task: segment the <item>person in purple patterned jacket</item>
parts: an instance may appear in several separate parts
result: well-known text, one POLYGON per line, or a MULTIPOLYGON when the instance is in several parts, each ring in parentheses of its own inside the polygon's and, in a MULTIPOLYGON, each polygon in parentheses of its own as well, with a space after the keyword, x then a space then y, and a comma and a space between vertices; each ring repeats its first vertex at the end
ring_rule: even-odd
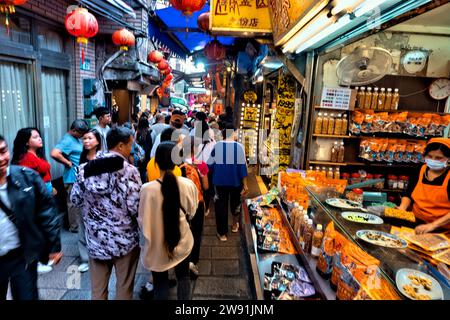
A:
POLYGON ((71 201, 75 205, 83 208, 82 218, 85 225, 87 245, 91 275, 92 300, 106 300, 108 296, 108 285, 113 266, 115 267, 117 281, 116 286, 116 299, 121 300, 132 299, 135 276, 140 253, 139 238, 139 227, 137 221, 140 189, 142 184, 138 169, 132 165, 128 161, 134 139, 131 130, 123 127, 118 127, 111 130, 107 135, 108 153, 101 154, 95 159, 81 166, 71 193, 71 201))

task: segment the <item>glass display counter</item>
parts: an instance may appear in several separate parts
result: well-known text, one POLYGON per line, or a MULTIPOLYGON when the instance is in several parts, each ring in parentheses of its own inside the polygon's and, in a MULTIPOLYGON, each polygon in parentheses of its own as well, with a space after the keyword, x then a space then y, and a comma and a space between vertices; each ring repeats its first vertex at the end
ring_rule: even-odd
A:
POLYGON ((339 196, 338 194, 330 190, 307 187, 306 189, 310 196, 310 215, 316 224, 320 223, 326 225, 329 221, 333 221, 338 230, 344 234, 351 241, 364 251, 380 261, 380 270, 384 278, 389 281, 394 288, 399 292, 400 296, 404 297, 400 292, 396 285, 396 278, 397 272, 401 269, 406 268, 420 271, 428 274, 438 281, 442 289, 445 300, 450 300, 450 289, 447 281, 443 278, 442 274, 436 274, 437 270, 423 260, 411 258, 404 254, 404 249, 399 249, 389 248, 371 244, 361 239, 356 235, 359 230, 375 230, 390 233, 392 226, 399 227, 404 226, 413 227, 413 225, 402 220, 384 218, 383 224, 364 224, 350 221, 343 218, 342 212, 347 211, 353 211, 357 212, 361 210, 344 210, 328 205, 325 200, 339 196))

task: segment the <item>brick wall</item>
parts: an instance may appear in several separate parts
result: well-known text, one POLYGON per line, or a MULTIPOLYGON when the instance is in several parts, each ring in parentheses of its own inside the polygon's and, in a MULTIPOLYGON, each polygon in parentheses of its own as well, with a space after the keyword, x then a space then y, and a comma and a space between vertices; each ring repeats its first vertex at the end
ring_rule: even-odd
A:
MULTIPOLYGON (((67 34, 67 41, 73 43, 73 49, 69 53, 72 57, 72 66, 71 79, 69 79, 70 86, 69 99, 69 114, 77 118, 82 118, 84 114, 83 99, 83 79, 88 78, 99 78, 95 71, 97 56, 100 52, 96 53, 95 38, 89 39, 88 47, 85 53, 85 58, 90 60, 90 71, 80 70, 80 64, 81 58, 79 46, 71 35, 67 34), (70 109, 73 105, 75 109, 70 109)), ((62 25, 64 24, 66 14, 68 6, 78 4, 73 0, 28 0, 28 2, 21 7, 28 11, 31 11, 40 16, 62 25)), ((126 17, 126 22, 143 31, 148 35, 148 14, 144 8, 135 9, 136 18, 126 17)), ((95 15, 99 24, 99 34, 108 35, 123 27, 118 24, 101 16, 95 15)), ((97 46, 97 50, 102 50, 103 48, 97 46)))

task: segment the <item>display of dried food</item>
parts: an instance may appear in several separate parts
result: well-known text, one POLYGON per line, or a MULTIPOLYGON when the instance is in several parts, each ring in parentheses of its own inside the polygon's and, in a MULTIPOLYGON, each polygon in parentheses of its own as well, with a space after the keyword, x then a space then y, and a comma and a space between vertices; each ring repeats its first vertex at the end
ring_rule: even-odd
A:
POLYGON ((424 234, 419 235, 413 234, 405 234, 404 237, 406 240, 422 248, 427 251, 436 251, 442 249, 450 248, 450 241, 446 236, 442 234, 432 233, 424 234))
POLYGON ((401 210, 393 208, 386 207, 384 212, 384 216, 386 217, 399 219, 409 221, 414 222, 416 221, 414 213, 409 211, 401 210))
POLYGON ((450 265, 450 249, 448 249, 438 254, 433 255, 433 258, 438 261, 442 262, 448 265, 450 265))
POLYGON ((360 145, 359 156, 364 159, 373 162, 386 162, 390 163, 394 162, 405 163, 420 163, 424 161, 424 154, 426 146, 426 141, 414 141, 398 139, 368 138, 361 139, 360 145))
POLYGON ((374 110, 364 110, 363 112, 357 111, 353 112, 350 124, 350 132, 355 135, 365 134, 382 133, 404 134, 413 137, 418 137, 422 138, 431 136, 436 137, 443 136, 444 130, 450 123, 450 119, 449 115, 443 115, 428 113, 394 112, 390 113, 386 112, 374 112, 374 110))

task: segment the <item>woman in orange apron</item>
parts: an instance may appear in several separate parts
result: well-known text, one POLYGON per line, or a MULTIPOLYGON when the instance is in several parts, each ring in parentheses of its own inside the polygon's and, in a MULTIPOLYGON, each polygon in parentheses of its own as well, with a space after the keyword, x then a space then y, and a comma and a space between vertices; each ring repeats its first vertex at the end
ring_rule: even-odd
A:
POLYGON ((425 160, 426 164, 422 166, 421 170, 416 182, 411 183, 407 196, 403 197, 399 209, 406 210, 412 205, 412 210, 418 220, 425 222, 417 226, 415 230, 417 234, 422 234, 432 232, 439 228, 450 229, 450 139, 446 138, 432 138, 429 142, 425 151, 425 160))

